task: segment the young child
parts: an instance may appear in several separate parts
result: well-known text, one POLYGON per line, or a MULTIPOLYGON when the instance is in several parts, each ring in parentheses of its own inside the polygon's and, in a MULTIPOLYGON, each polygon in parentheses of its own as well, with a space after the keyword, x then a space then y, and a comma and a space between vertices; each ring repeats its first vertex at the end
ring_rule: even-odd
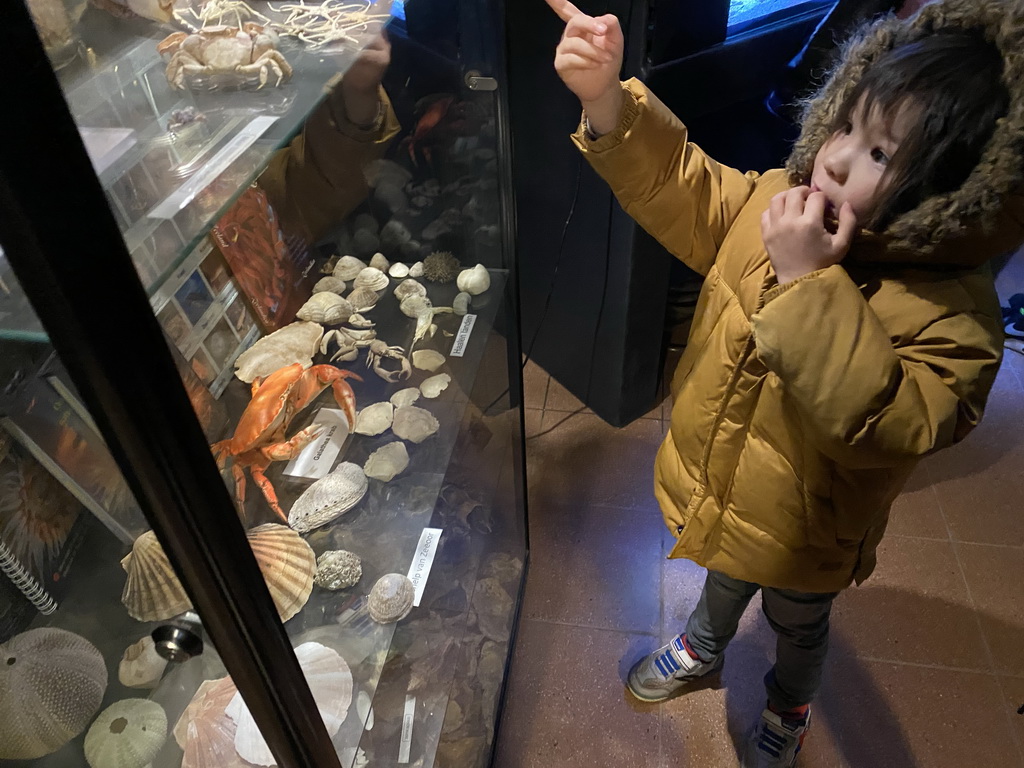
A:
POLYGON ((807 107, 800 136, 785 170, 745 174, 717 163, 688 141, 686 127, 639 81, 618 82, 624 40, 615 16, 588 17, 566 0, 546 0, 567 24, 554 61, 557 72, 582 102, 585 117, 573 140, 593 167, 607 180, 625 210, 677 257, 706 276, 689 341, 674 377, 671 427, 656 460, 655 493, 676 542, 670 556, 688 558, 709 569, 702 595, 681 636, 633 665, 627 688, 642 701, 662 701, 683 691, 689 682, 722 669, 725 650, 750 599, 760 588, 766 617, 777 636, 777 660, 765 679, 768 703, 745 748, 744 767, 792 766, 804 740, 827 649, 830 608, 837 592, 870 576, 894 499, 921 457, 961 440, 978 422, 1000 363, 1002 339, 999 307, 987 261, 1024 241, 1022 146, 1024 139, 1024 1, 940 0, 907 20, 882 19, 849 45, 829 82, 807 107))

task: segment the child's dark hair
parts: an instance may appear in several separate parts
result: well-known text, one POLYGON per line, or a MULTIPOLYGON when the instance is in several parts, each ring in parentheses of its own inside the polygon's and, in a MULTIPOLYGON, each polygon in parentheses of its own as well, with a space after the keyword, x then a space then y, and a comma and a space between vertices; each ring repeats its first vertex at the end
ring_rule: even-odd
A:
POLYGON ((869 230, 882 231, 897 217, 909 211, 931 195, 950 192, 960 187, 979 161, 999 118, 1007 114, 1010 96, 1002 79, 1003 61, 997 49, 977 32, 941 32, 888 51, 874 62, 837 112, 834 131, 845 125, 863 96, 865 116, 875 109, 890 123, 904 105, 920 108, 915 123, 890 160, 883 177, 881 194, 864 224, 869 230))

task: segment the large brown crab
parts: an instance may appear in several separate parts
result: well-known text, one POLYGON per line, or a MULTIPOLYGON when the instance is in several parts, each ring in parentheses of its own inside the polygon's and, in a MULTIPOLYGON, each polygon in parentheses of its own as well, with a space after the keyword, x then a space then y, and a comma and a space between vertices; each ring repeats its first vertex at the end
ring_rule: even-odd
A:
POLYGON ((193 33, 177 32, 171 34, 157 45, 158 52, 172 54, 166 69, 167 80, 175 89, 184 90, 186 76, 208 76, 235 73, 243 75, 258 75, 260 89, 268 82, 270 73, 276 75, 276 86, 292 75, 292 67, 276 48, 278 39, 275 33, 254 22, 246 22, 241 27, 225 26, 207 26, 193 33))

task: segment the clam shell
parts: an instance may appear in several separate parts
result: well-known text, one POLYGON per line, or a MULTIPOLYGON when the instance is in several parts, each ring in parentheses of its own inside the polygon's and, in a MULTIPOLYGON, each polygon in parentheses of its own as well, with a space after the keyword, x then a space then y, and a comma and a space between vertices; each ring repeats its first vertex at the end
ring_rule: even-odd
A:
POLYGON ((107 671, 103 657, 90 642, 75 633, 55 628, 35 628, 19 634, 0 646, 0 759, 26 760, 38 758, 54 752, 85 729, 101 705, 107 685, 107 671))
POLYGON ((424 272, 424 266, 422 261, 418 261, 413 264, 410 268, 409 273, 409 277, 413 278, 417 278, 423 276, 424 272))
POLYGON ((469 293, 461 292, 453 299, 452 307, 455 314, 461 316, 467 314, 470 306, 472 297, 469 293))
POLYGON ((394 414, 394 405, 390 402, 380 402, 366 407, 357 414, 354 433, 370 436, 379 435, 391 427, 394 414))
POLYGON ((389 279, 383 271, 374 267, 367 267, 358 274, 353 284, 354 288, 366 287, 376 291, 384 290, 389 285, 389 279))
POLYGON ((351 552, 343 550, 324 551, 317 559, 317 571, 315 579, 316 585, 324 589, 337 590, 353 586, 360 580, 362 573, 361 561, 359 557, 351 552))
POLYGON ((400 279, 407 277, 410 271, 408 266, 400 262, 393 263, 388 270, 388 275, 393 278, 400 279))
POLYGON ((298 613, 306 603, 311 593, 316 567, 315 555, 310 546, 294 531, 284 525, 269 523, 250 530, 246 534, 282 621, 287 621, 298 613))
POLYGON ((313 322, 295 322, 259 340, 239 356, 235 363, 235 375, 244 382, 250 383, 256 378, 268 376, 275 371, 298 361, 305 368, 311 366, 313 357, 317 352, 324 330, 321 326, 313 322))
POLYGON ((372 453, 368 458, 363 468, 366 476, 384 482, 388 482, 407 468, 409 464, 409 456, 403 441, 394 441, 383 446, 372 453))
POLYGON ((459 290, 473 295, 478 295, 489 289, 490 285, 490 277, 486 268, 482 264, 478 264, 473 267, 462 271, 458 276, 456 282, 459 290))
POLYGON ((424 286, 412 278, 409 278, 402 281, 394 290, 394 294, 398 301, 401 302, 408 297, 414 295, 426 296, 427 292, 424 286))
POLYGON ((368 489, 368 481, 361 468, 354 463, 342 462, 330 473, 314 483, 302 493, 290 510, 288 520, 290 526, 300 533, 305 533, 329 523, 350 510, 362 499, 368 489))
POLYGON ((137 538, 130 553, 122 559, 121 564, 127 576, 121 599, 130 616, 140 621, 157 621, 166 620, 192 608, 190 601, 172 569, 166 556, 153 531, 147 531, 137 538))
POLYGON ((100 714, 90 728, 84 740, 84 753, 90 768, 146 768, 157 755, 165 742, 167 733, 167 717, 162 707, 154 701, 136 698, 117 701, 100 714))
POLYGON ((317 281, 313 288, 313 293, 326 292, 335 293, 341 295, 347 290, 346 282, 332 275, 328 275, 317 281))
POLYGON ((144 688, 151 689, 157 686, 163 674, 168 662, 156 652, 154 642, 151 636, 147 635, 126 649, 119 664, 118 671, 118 678, 122 685, 133 688, 144 688))
POLYGON ((418 400, 421 394, 418 388, 414 387, 410 387, 396 392, 391 396, 389 400, 396 408, 411 405, 418 400))
POLYGON ((389 262, 383 253, 377 252, 372 257, 370 261, 369 266, 381 271, 386 274, 389 270, 390 266, 389 262))
POLYGON ((439 422, 429 411, 415 406, 407 406, 396 409, 392 429, 393 433, 400 438, 418 444, 425 440, 437 432, 439 428, 439 422))
POLYGON ((368 265, 359 259, 349 255, 341 257, 338 261, 333 272, 333 276, 347 282, 353 281, 360 272, 368 266, 368 265))
POLYGON ((426 296, 418 295, 411 295, 402 300, 400 304, 400 311, 409 318, 417 318, 422 314, 432 309, 432 302, 426 296))
POLYGON ((448 386, 451 380, 450 374, 442 373, 425 379, 420 386, 420 390, 425 398, 432 399, 438 397, 448 386))
POLYGON ((184 752, 181 768, 250 768, 237 753, 234 746, 236 725, 225 713, 226 708, 233 698, 237 691, 230 676, 216 680, 207 680, 202 683, 173 730, 175 739, 184 752))
POLYGON ((405 618, 412 609, 415 592, 414 586, 409 578, 403 574, 391 573, 383 576, 375 583, 368 596, 367 605, 371 618, 378 623, 385 624, 393 623, 405 618))
POLYGON ((362 286, 352 291, 347 298, 356 312, 366 311, 373 308, 380 299, 376 291, 368 287, 362 286))
POLYGON ((326 291, 322 291, 312 295, 296 313, 299 319, 331 325, 345 322, 353 313, 353 307, 348 301, 336 293, 326 291))
POLYGON ((413 352, 411 359, 412 365, 418 369, 433 372, 438 370, 444 363, 446 358, 443 354, 434 350, 425 349, 413 352))

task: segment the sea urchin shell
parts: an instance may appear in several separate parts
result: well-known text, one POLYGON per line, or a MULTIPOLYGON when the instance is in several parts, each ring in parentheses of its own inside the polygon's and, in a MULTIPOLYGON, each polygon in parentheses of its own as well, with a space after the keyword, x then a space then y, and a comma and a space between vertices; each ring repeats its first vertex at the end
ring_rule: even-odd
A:
POLYGON ((423 275, 427 281, 445 283, 455 280, 461 268, 461 263, 449 252, 445 251, 433 252, 424 259, 423 265, 424 271, 423 275))

